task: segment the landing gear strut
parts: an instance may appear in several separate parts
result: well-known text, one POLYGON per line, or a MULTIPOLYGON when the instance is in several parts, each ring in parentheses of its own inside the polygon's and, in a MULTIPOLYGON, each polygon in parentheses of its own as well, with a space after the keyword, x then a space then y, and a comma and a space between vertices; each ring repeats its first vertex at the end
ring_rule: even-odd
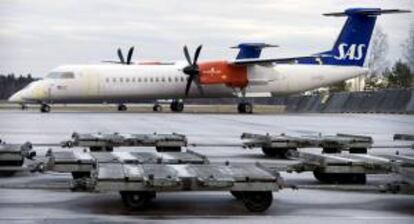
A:
POLYGON ((246 102, 242 102, 238 104, 238 112, 241 113, 245 113, 249 114, 253 113, 253 105, 250 103, 246 102))
POLYGON ((40 111, 40 112, 45 113, 49 113, 51 109, 49 105, 45 104, 41 104, 40 111))
POLYGON ((176 112, 182 112, 184 108, 184 103, 180 101, 176 100, 172 101, 172 102, 170 106, 171 111, 176 112))
POLYGON ((127 106, 123 104, 119 104, 118 107, 118 111, 126 111, 127 110, 127 106))
POLYGON ((21 110, 27 110, 28 108, 26 104, 21 104, 21 110))

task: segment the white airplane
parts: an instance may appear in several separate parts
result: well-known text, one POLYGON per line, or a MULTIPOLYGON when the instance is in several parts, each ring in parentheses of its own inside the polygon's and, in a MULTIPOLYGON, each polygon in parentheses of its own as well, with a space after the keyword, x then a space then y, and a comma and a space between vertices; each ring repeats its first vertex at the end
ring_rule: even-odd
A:
MULTIPOLYGON (((262 59, 258 57, 262 48, 269 45, 242 44, 238 45, 241 49, 237 58, 231 61, 222 60, 197 62, 202 46, 197 47, 192 61, 186 46, 184 49, 186 62, 131 63, 133 48, 130 48, 126 62, 123 57, 122 52, 118 49, 119 62, 94 65, 70 65, 60 66, 50 72, 44 79, 33 82, 9 98, 9 102, 15 102, 23 105, 32 103, 41 105, 41 112, 49 112, 52 103, 117 103, 119 112, 127 109, 126 104, 140 101, 144 99, 172 99, 171 110, 177 112, 183 111, 184 105, 181 99, 188 98, 205 98, 242 97, 237 109, 241 113, 253 113, 253 105, 245 100, 245 96, 264 93, 270 96, 293 94, 329 85, 358 76, 366 74, 368 70, 363 67, 377 16, 386 13, 399 13, 411 11, 391 9, 385 10, 377 8, 351 8, 343 12, 323 14, 327 16, 348 16, 347 20, 339 36, 331 50, 315 54, 310 56, 272 59, 262 59)), ((161 111, 161 105, 157 104, 152 108, 156 111, 161 111)))

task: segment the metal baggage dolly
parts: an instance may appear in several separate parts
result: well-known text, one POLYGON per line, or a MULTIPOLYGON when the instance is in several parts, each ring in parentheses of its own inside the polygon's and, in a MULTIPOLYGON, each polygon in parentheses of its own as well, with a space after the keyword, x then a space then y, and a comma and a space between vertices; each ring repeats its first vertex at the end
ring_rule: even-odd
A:
POLYGON ((262 151, 266 156, 273 157, 287 158, 288 152, 291 151, 297 151, 298 148, 322 148, 322 153, 339 153, 342 151, 347 150, 351 153, 367 153, 367 149, 371 147, 373 142, 372 138, 368 136, 364 136, 344 134, 311 136, 302 136, 298 137, 281 134, 279 135, 243 133, 240 138, 246 141, 242 144, 247 148, 262 148, 262 151))
POLYGON ((72 180, 71 188, 75 191, 110 192, 114 191, 120 193, 123 203, 128 207, 134 209, 143 209, 150 201, 156 197, 156 192, 203 191, 228 191, 243 203, 248 210, 254 212, 263 212, 271 206, 273 199, 272 192, 280 190, 283 186, 283 181, 278 172, 269 170, 260 164, 231 164, 227 162, 223 164, 212 164, 203 156, 192 151, 182 152, 147 153, 141 152, 60 152, 52 153, 47 168, 52 171, 77 173, 81 171, 89 175, 77 176, 72 180))
POLYGON ((85 133, 83 134, 74 132, 72 135, 72 140, 63 142, 62 145, 65 147, 88 147, 92 151, 113 151, 113 147, 119 147, 123 146, 128 147, 155 147, 158 152, 165 152, 170 151, 177 152, 181 151, 181 147, 187 146, 187 138, 183 135, 175 133, 169 134, 159 134, 155 133, 151 134, 123 134, 115 133, 111 134, 99 133, 85 133))
POLYGON ((291 152, 291 158, 299 159, 302 162, 292 165, 288 169, 288 171, 302 172, 311 171, 317 180, 324 183, 337 184, 366 184, 366 174, 385 174, 394 172, 396 166, 400 168, 405 167, 412 171, 414 157, 402 156, 394 155, 396 156, 381 156, 365 154, 354 154, 350 153, 332 154, 320 154, 305 152, 291 152))

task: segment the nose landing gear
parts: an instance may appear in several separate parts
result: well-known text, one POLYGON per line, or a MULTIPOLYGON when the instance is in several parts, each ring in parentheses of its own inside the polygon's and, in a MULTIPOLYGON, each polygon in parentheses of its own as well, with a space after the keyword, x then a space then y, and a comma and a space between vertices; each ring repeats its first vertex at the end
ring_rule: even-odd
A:
POLYGON ((127 106, 123 104, 119 104, 118 107, 118 111, 126 111, 127 110, 127 106))
POLYGON ((49 105, 45 104, 41 104, 40 111, 42 113, 49 113, 51 109, 51 107, 49 105))

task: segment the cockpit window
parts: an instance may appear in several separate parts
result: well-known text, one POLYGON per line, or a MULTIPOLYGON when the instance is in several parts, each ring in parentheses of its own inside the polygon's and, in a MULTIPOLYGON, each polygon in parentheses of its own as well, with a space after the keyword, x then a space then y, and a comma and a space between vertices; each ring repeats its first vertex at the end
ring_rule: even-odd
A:
POLYGON ((46 78, 55 79, 73 79, 75 77, 73 72, 53 72, 49 73, 46 77, 46 78))

